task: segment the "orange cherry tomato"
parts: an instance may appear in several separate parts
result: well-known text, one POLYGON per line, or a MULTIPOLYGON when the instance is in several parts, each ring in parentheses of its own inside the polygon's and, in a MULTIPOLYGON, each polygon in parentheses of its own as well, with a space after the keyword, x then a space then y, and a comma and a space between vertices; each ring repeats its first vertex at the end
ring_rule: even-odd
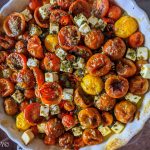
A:
POLYGON ((59 104, 61 100, 62 96, 62 89, 60 85, 58 83, 54 82, 45 82, 39 89, 39 94, 41 99, 44 104, 51 104, 49 105, 55 104, 59 104))
POLYGON ((0 78, 0 95, 1 97, 5 97, 9 96, 13 94, 15 88, 13 83, 9 80, 4 78, 0 78))
POLYGON ((132 48, 136 48, 142 46, 144 42, 144 36, 141 32, 137 32, 133 34, 129 37, 129 38, 128 42, 129 44, 132 48))
POLYGON ((28 89, 24 91, 24 94, 25 98, 30 99, 35 98, 35 90, 33 89, 28 89))
POLYGON ((70 6, 75 0, 57 0, 57 2, 58 6, 59 6, 63 9, 65 10, 69 8, 70 6))
POLYGON ((111 113, 107 112, 102 112, 102 113, 103 126, 111 126, 113 122, 113 115, 111 113))
POLYGON ((70 101, 66 101, 64 104, 64 109, 67 111, 72 111, 76 108, 75 107, 74 103, 70 101))
POLYGON ((25 108, 29 105, 29 102, 27 101, 23 101, 20 105, 20 111, 22 111, 23 112, 25 108))
POLYGON ((64 115, 62 118, 62 123, 64 126, 65 127, 70 129, 71 128, 76 124, 75 118, 71 115, 64 115))
POLYGON ((98 53, 94 55, 88 60, 88 61, 86 66, 87 70, 91 75, 96 76, 103 76, 107 74, 110 70, 112 65, 111 66, 111 62, 110 60, 107 56, 103 54, 98 53))
POLYGON ((25 29, 26 25, 25 19, 23 15, 23 14, 16 12, 13 13, 6 17, 6 19, 5 19, 3 24, 3 28, 6 34, 11 37, 16 37, 23 33, 25 29))
POLYGON ((79 31, 77 27, 72 25, 73 26, 66 26, 62 28, 61 29, 58 34, 58 38, 60 46, 66 50, 70 50, 71 49, 75 46, 77 46, 80 40, 81 36, 79 31))
POLYGON ((56 139, 48 136, 46 135, 44 139, 44 144, 49 145, 55 145, 56 141, 56 139))
POLYGON ((80 150, 78 149, 85 146, 85 144, 83 141, 83 138, 81 137, 76 137, 74 140, 74 145, 73 143, 74 149, 75 150, 80 150))
POLYGON ((58 57, 53 53, 46 53, 44 59, 44 66, 47 71, 49 71, 58 72, 60 69, 60 61, 59 57, 58 57))
POLYGON ((27 49, 30 54, 31 55, 36 58, 39 59, 40 59, 44 58, 44 54, 40 39, 39 38, 36 34, 35 36, 34 36, 28 40, 27 49))
POLYGON ((34 11, 36 8, 42 6, 42 1, 40 0, 30 0, 29 7, 30 9, 34 11))
POLYGON ((26 69, 27 67, 27 59, 25 55, 23 54, 16 53, 12 53, 7 57, 7 61, 6 59, 7 63, 7 65, 13 70, 17 70, 26 69))
POLYGON ((8 56, 8 53, 4 51, 0 51, 0 63, 6 62, 5 61, 8 56))

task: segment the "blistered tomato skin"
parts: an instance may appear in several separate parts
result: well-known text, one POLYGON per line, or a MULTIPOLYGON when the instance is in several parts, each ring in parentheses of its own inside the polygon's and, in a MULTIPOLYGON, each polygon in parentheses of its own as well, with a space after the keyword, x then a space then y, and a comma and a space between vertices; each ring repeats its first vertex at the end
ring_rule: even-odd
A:
POLYGON ((103 126, 111 126, 113 122, 113 115, 111 113, 107 112, 102 112, 102 122, 103 126))

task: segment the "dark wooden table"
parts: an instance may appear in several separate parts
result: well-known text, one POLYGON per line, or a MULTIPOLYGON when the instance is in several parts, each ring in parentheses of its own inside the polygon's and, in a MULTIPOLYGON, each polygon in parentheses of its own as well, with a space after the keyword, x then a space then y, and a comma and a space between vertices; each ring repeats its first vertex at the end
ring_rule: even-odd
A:
MULTIPOLYGON (((142 131, 135 137, 124 147, 119 150, 150 150, 150 140, 149 142, 150 136, 150 119, 145 125, 142 131)), ((9 139, 5 133, 1 130, 0 131, 0 150, 20 150, 22 149, 18 147, 20 146, 17 146, 14 142, 9 139), (1 144, 4 143, 6 144, 1 144)), ((150 0, 136 0, 140 7, 144 9, 150 17, 150 0)), ((0 0, 0 7, 5 4, 8 0, 0 0)))

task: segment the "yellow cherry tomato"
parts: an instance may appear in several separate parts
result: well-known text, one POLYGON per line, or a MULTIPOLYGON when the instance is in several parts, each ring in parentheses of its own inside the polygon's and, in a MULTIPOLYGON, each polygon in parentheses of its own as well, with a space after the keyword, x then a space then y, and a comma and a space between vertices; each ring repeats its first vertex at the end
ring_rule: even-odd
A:
POLYGON ((137 22, 133 17, 129 16, 125 16, 121 17, 117 22, 116 20, 115 27, 115 32, 116 36, 123 38, 127 38, 131 35, 136 32, 138 28, 138 24, 137 22))
POLYGON ((58 44, 58 35, 56 34, 52 34, 54 35, 47 35, 45 39, 45 46, 48 51, 54 52, 55 48, 58 44))
POLYGON ((24 117, 24 113, 22 111, 16 118, 16 127, 20 130, 24 131, 31 127, 31 123, 30 125, 24 117))
POLYGON ((93 95, 97 95, 98 94, 102 91, 103 87, 103 83, 100 77, 95 77, 88 74, 89 75, 87 75, 82 79, 81 84, 82 89, 88 94, 93 95))

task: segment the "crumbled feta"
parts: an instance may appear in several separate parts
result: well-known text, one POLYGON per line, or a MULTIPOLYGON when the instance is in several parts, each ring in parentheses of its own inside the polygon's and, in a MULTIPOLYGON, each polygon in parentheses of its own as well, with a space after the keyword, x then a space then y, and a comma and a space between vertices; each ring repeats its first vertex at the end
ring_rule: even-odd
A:
POLYGON ((117 121, 116 122, 111 128, 112 131, 117 134, 120 133, 121 133, 125 126, 123 126, 125 125, 117 121))
POLYGON ((49 105, 41 105, 40 110, 40 116, 47 117, 49 116, 49 112, 50 110, 49 105))
POLYGON ((27 62, 27 66, 30 67, 38 67, 39 65, 39 60, 38 60, 34 58, 29 58, 27 62))
POLYGON ((69 89, 65 88, 64 90, 63 88, 63 99, 66 100, 72 101, 73 100, 73 96, 74 90, 73 89, 69 89))
POLYGON ((30 10, 27 8, 25 10, 21 12, 21 15, 22 13, 25 18, 26 23, 27 22, 31 20, 33 17, 30 10))
POLYGON ((103 30, 104 32, 104 30, 107 25, 102 19, 99 19, 97 25, 96 23, 95 28, 100 28, 102 32, 103 30))
POLYGON ((12 73, 12 70, 9 68, 5 69, 2 70, 2 75, 4 78, 8 78, 11 77, 12 73))
POLYGON ((80 127, 76 127, 72 128, 72 131, 74 136, 78 136, 82 135, 82 128, 80 127))
POLYGON ((43 122, 39 124, 38 123, 37 128, 39 133, 45 133, 45 130, 46 122, 43 122))
POLYGON ((86 34, 91 31, 90 26, 86 23, 85 23, 81 25, 79 29, 79 32, 83 33, 81 34, 86 34))
POLYGON ((56 115, 60 113, 60 110, 59 105, 51 105, 50 107, 50 111, 51 115, 56 115))
POLYGON ((144 64, 141 69, 140 73, 143 78, 150 79, 150 64, 144 64))
POLYGON ((55 54, 62 60, 64 60, 66 58, 67 54, 67 52, 61 48, 57 48, 55 51, 55 54))
POLYGON ((57 34, 59 31, 59 24, 57 23, 50 22, 50 28, 49 33, 52 34, 57 34))
POLYGON ((102 125, 98 127, 98 129, 104 137, 110 134, 111 133, 111 129, 110 128, 106 126, 106 127, 102 125))
POLYGON ((31 129, 29 129, 25 131, 22 135, 22 137, 21 137, 25 145, 29 144, 34 138, 34 135, 31 129))
POLYGON ((96 24, 98 24, 98 18, 94 17, 96 16, 91 16, 88 20, 88 24, 89 24, 93 27, 95 27, 96 24))
POLYGON ((79 57, 78 57, 75 63, 73 63, 73 67, 76 69, 83 69, 85 66, 85 60, 83 58, 79 57))
POLYGON ((73 71, 73 67, 71 62, 66 60, 62 61, 61 60, 60 71, 70 73, 74 72, 73 71))
POLYGON ((127 52, 125 57, 128 59, 132 60, 133 61, 137 60, 136 59, 136 51, 130 48, 128 48, 127 52))
POLYGON ((125 99, 131 101, 129 102, 138 103, 141 98, 140 96, 135 95, 131 93, 127 93, 127 96, 126 94, 125 99))
POLYGON ((38 36, 42 34, 42 31, 40 27, 34 24, 31 24, 29 28, 29 34, 32 36, 37 35, 38 36))
POLYGON ((137 49, 137 60, 147 60, 148 58, 148 49, 145 47, 140 47, 138 48, 137 49))
POLYGON ((50 73, 52 72, 48 72, 46 73, 45 74, 45 81, 48 82, 53 82, 58 81, 59 77, 58 79, 58 75, 57 72, 54 72, 50 73))
POLYGON ((52 5, 56 3, 56 0, 50 0, 50 4, 52 5))
POLYGON ((50 8, 51 4, 46 4, 42 6, 39 8, 39 13, 41 16, 43 20, 48 19, 50 14, 50 8))
POLYGON ((74 20, 77 26, 80 27, 83 23, 87 22, 87 18, 81 13, 79 14, 78 15, 74 17, 74 20))
POLYGON ((24 99, 24 97, 23 92, 22 94, 20 90, 16 90, 11 97, 18 103, 21 103, 24 99))

